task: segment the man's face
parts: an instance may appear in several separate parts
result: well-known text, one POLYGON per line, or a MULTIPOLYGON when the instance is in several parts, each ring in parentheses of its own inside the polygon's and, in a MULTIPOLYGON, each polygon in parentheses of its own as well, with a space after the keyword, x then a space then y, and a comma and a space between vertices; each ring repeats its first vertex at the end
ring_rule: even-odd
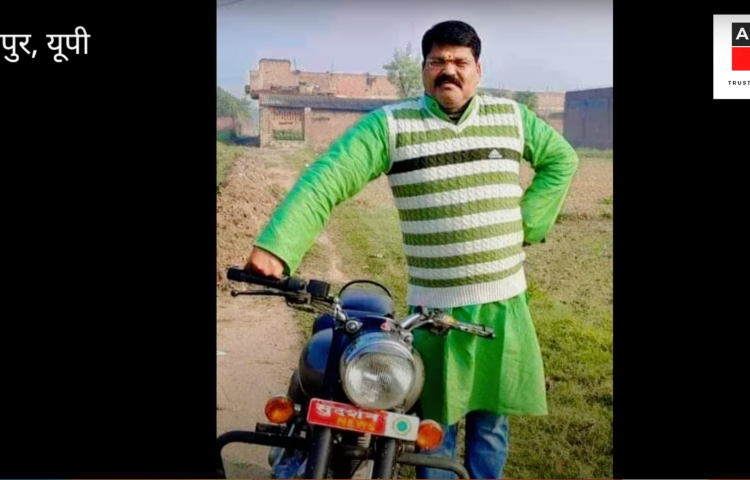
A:
POLYGON ((461 108, 474 94, 481 79, 481 64, 475 60, 471 48, 463 46, 435 46, 426 57, 423 69, 423 81, 426 93, 436 99, 441 106, 449 111, 461 108))

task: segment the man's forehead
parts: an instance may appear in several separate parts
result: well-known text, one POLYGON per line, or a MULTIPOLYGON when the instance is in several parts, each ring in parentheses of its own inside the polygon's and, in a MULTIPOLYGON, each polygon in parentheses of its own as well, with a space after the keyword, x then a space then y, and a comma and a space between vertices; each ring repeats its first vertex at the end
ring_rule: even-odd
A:
POLYGON ((437 45, 434 44, 429 56, 433 58, 464 58, 468 59, 473 57, 473 52, 469 47, 463 46, 437 45))

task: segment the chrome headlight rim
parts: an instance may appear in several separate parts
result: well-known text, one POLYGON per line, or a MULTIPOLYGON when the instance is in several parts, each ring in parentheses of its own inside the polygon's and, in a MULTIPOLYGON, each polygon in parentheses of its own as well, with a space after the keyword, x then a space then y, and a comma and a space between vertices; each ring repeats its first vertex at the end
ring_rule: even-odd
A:
POLYGON ((340 359, 340 376, 344 392, 351 403, 361 408, 376 410, 389 410, 402 405, 409 400, 416 385, 421 386, 424 380, 424 374, 422 366, 414 357, 410 348, 405 345, 394 333, 386 332, 367 332, 356 338, 345 350, 340 359), (400 395, 388 402, 381 401, 377 403, 365 401, 354 391, 348 381, 350 371, 357 361, 371 354, 378 354, 390 356, 406 361, 409 369, 409 376, 408 385, 400 395))

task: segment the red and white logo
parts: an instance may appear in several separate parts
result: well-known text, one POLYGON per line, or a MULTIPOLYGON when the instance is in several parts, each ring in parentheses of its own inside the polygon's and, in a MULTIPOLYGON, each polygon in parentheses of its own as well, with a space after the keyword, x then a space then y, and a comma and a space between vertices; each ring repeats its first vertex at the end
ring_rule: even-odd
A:
POLYGON ((750 99, 750 15, 713 15, 713 99, 750 99))

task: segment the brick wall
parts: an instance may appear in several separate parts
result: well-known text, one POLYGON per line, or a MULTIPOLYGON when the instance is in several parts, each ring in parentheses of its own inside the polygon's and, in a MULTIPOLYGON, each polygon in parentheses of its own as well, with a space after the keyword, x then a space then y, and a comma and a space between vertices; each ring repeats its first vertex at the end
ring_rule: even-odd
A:
POLYGON ((261 60, 261 68, 259 71, 259 80, 262 86, 271 85, 277 85, 292 86, 297 84, 296 80, 296 76, 291 70, 291 62, 287 60, 261 60))
POLYGON ((546 114, 556 112, 561 112, 564 110, 565 102, 565 92, 536 92, 538 109, 540 114, 546 114))
POLYGON ((249 85, 250 90, 257 90, 261 89, 262 85, 260 73, 259 71, 251 71, 248 76, 248 84, 246 87, 246 93, 251 93, 247 91, 249 85))
POLYGON ((348 112, 321 110, 287 109, 276 107, 262 107, 260 113, 260 145, 264 147, 269 146, 278 146, 297 142, 300 140, 282 140, 274 138, 273 130, 292 131, 302 135, 305 143, 316 148, 327 148, 331 142, 338 138, 359 119, 365 114, 361 112, 348 112))
POLYGON ((365 114, 358 112, 348 112, 317 110, 310 110, 305 113, 305 119, 304 126, 306 143, 316 148, 323 148, 328 147, 330 143, 339 137, 358 120, 365 114))
POLYGON ((388 81, 386 77, 380 76, 369 76, 358 74, 334 74, 335 90, 335 95, 345 97, 366 97, 389 98, 398 98, 398 89, 388 81))
POLYGON ((220 131, 233 130, 235 125, 233 117, 217 117, 217 132, 220 131))
POLYGON ((257 132, 255 126, 255 122, 250 119, 239 119, 235 124, 236 134, 241 137, 257 136, 257 132))
POLYGON ((304 109, 295 108, 264 107, 260 109, 261 124, 260 122, 260 146, 267 146, 277 144, 284 139, 276 138, 276 135, 294 135, 303 138, 304 126, 304 109))
POLYGON ((301 72, 297 74, 297 82, 305 91, 301 93, 316 94, 333 94, 335 91, 335 82, 332 75, 327 73, 309 72, 301 72))

